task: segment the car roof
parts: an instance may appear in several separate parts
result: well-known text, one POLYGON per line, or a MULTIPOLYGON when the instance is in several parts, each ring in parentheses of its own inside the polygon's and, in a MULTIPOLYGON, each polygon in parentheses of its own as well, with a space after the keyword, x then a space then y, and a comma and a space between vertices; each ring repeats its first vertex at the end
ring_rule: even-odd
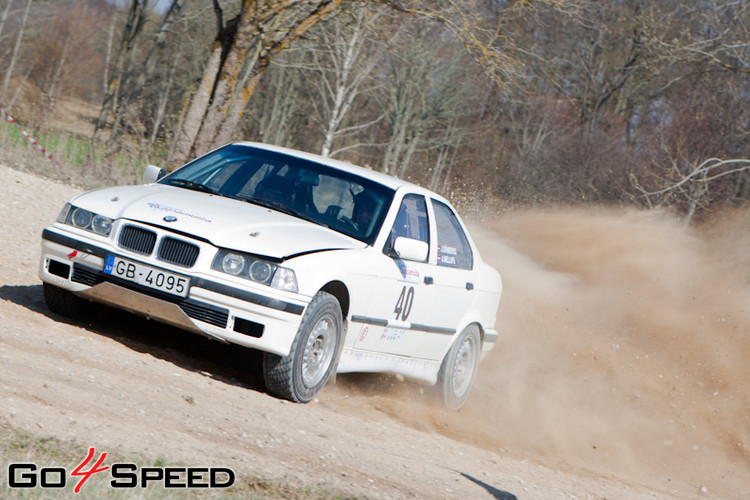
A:
POLYGON ((405 188, 412 191, 425 193, 437 198, 442 199, 440 196, 422 187, 395 177, 347 162, 326 157, 289 148, 262 143, 243 141, 233 143, 281 153, 311 161, 352 173, 367 179, 384 185, 392 189, 397 190, 401 188, 405 188))

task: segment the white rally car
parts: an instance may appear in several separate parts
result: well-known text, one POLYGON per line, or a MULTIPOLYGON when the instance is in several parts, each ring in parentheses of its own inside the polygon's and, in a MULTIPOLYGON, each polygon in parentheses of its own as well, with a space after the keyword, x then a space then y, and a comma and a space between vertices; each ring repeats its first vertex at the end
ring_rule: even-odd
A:
POLYGON ((147 185, 106 188, 81 194, 66 204, 55 223, 43 230, 40 272, 46 304, 53 312, 70 317, 84 318, 93 301, 114 306, 217 339, 264 351, 263 374, 269 392, 300 403, 312 400, 335 372, 390 372, 437 385, 447 407, 458 408, 469 394, 482 353, 488 351, 499 337, 494 329, 501 292, 500 275, 483 261, 455 211, 443 197, 421 187, 347 163, 293 150, 254 143, 232 143, 199 158, 166 176, 159 167, 148 166, 143 177, 147 185))

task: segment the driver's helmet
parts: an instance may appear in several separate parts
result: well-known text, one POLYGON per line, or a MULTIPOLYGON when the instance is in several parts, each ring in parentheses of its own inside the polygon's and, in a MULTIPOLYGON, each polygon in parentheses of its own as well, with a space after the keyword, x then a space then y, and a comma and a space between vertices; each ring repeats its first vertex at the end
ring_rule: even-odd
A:
POLYGON ((368 191, 364 190, 353 197, 354 205, 351 220, 357 225, 359 229, 364 229, 371 221, 375 214, 377 206, 377 200, 368 191))

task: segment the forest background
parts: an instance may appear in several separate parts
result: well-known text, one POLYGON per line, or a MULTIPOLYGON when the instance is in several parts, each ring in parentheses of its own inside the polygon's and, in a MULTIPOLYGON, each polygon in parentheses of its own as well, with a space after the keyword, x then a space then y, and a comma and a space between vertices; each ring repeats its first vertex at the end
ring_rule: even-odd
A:
POLYGON ((0 160, 89 187, 117 182, 137 182, 146 162, 171 168, 234 139, 251 140, 292 147, 356 163, 431 187, 457 202, 499 200, 506 204, 599 203, 673 207, 687 218, 750 200, 750 3, 743 0, 412 0, 0 0, 0 103, 6 119, 0 126, 0 160), (54 156, 51 162, 30 146, 19 130, 24 129, 54 156))

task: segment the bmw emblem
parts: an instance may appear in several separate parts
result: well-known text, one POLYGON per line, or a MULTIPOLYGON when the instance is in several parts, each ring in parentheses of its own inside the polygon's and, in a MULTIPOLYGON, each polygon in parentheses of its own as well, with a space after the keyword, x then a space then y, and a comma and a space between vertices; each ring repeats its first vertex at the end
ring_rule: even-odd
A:
POLYGON ((173 222, 177 221, 177 218, 174 216, 168 215, 170 216, 166 216, 162 219, 166 222, 173 222))

